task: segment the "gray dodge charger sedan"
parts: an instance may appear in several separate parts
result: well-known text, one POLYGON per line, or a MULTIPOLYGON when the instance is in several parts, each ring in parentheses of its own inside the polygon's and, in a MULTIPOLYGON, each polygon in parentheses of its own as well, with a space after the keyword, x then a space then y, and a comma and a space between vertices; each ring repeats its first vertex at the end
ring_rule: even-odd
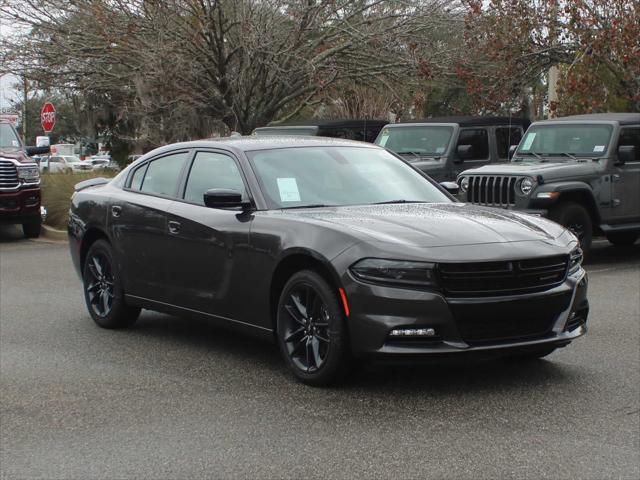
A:
POLYGON ((354 357, 413 361, 433 357, 467 354, 495 354, 526 358, 541 357, 585 334, 588 311, 587 279, 576 237, 558 224, 530 215, 457 203, 444 189, 405 161, 371 144, 322 138, 238 137, 167 145, 143 156, 111 180, 97 179, 78 184, 71 204, 69 230, 72 259, 82 280, 88 312, 98 325, 107 329, 131 326, 142 308, 209 319, 222 325, 275 340, 292 372, 304 382, 316 385, 327 384, 343 377, 354 357))

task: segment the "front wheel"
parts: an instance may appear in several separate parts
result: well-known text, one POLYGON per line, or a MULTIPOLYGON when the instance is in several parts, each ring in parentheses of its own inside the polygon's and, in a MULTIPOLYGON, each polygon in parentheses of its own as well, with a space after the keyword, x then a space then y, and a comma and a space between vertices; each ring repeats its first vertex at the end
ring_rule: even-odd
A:
POLYGON ((634 244, 638 238, 639 234, 635 232, 621 232, 619 233, 612 233, 607 235, 607 240, 611 243, 616 246, 630 246, 634 244))
POLYGON ((549 218, 569 229, 579 240, 580 246, 585 254, 589 251, 591 245, 593 233, 593 227, 591 217, 588 211, 580 204, 573 202, 565 202, 558 205, 549 212, 549 218))
POLYGON ((98 240, 90 246, 84 263, 83 278, 85 301, 89 312, 96 324, 103 328, 112 329, 128 327, 136 321, 140 313, 140 308, 132 307, 126 304, 122 285, 122 281, 113 258, 111 245, 106 240, 98 240))
POLYGON ((298 379, 307 384, 317 386, 326 385, 338 381, 348 372, 350 364, 350 353, 346 326, 337 293, 317 272, 306 270, 294 274, 285 285, 280 297, 277 313, 277 337, 279 346, 286 363, 298 379))
POLYGON ((24 223, 23 222, 22 227, 25 238, 38 238, 41 233, 41 224, 42 222, 40 218, 37 218, 24 223))

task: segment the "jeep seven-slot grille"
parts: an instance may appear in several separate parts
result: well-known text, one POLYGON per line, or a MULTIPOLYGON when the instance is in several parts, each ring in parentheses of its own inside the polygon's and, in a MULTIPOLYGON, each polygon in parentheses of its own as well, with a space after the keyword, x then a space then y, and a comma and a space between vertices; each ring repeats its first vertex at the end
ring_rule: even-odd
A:
POLYGON ((18 186, 18 182, 17 171, 16 166, 12 162, 5 160, 0 160, 0 190, 5 189, 14 189, 18 186))
POLYGON ((568 265, 568 255, 562 255, 543 258, 495 262, 439 264, 438 273, 441 284, 447 296, 458 297, 494 296, 543 291, 554 287, 564 281, 568 265))
POLYGON ((515 188, 518 177, 512 176, 468 176, 469 182, 467 193, 467 201, 474 204, 501 207, 506 207, 515 205, 515 188))

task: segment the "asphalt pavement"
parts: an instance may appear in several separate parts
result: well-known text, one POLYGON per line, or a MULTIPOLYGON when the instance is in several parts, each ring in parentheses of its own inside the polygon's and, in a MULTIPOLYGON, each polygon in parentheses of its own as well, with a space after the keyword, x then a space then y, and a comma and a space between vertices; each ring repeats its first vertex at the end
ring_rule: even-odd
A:
POLYGON ((209 323, 144 311, 138 323, 128 331, 107 331, 94 326, 84 307, 80 282, 72 268, 66 244, 37 240, 22 240, 16 229, 1 227, 0 236, 0 477, 5 478, 87 479, 92 478, 350 478, 582 478, 640 478, 640 241, 633 248, 617 249, 597 240, 589 266, 591 311, 588 335, 545 359, 526 364, 500 361, 450 363, 416 367, 364 367, 344 386, 326 389, 311 388, 296 382, 286 370, 275 346, 222 330, 209 323))

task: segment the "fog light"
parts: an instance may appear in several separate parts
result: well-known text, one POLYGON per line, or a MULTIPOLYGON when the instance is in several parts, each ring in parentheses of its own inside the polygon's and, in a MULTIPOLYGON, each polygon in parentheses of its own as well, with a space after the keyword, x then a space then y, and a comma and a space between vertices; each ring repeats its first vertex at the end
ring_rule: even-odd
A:
POLYGON ((417 329, 393 329, 390 333, 391 336, 411 336, 430 337, 435 336, 435 330, 432 328, 419 328, 417 329))

